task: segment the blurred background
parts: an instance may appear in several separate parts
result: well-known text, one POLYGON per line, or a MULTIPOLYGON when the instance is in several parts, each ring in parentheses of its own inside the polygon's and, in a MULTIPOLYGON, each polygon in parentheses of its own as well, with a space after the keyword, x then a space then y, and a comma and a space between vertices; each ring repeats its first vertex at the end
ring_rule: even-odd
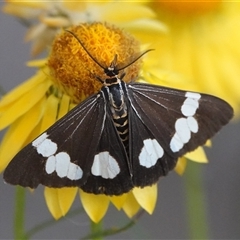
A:
MULTIPOLYGON (((198 164, 203 173, 203 181, 205 192, 205 201, 207 217, 208 221, 209 235, 211 239, 240 239, 240 137, 240 122, 236 123, 232 123, 223 128, 222 131, 213 138, 213 144, 212 148, 206 150, 209 161, 209 164, 198 164)), ((166 178, 162 178, 159 183, 159 194, 156 208, 152 216, 145 213, 135 225, 127 231, 114 236, 110 236, 109 239, 187 239, 189 235, 187 209, 187 195, 185 191, 186 176, 181 177, 172 171, 166 178)), ((30 44, 24 42, 25 28, 13 17, 0 12, 0 84, 6 92, 8 91, 27 79, 35 73, 35 69, 26 67, 25 63, 29 60, 29 54, 30 44)), ((78 239, 86 235, 89 231, 89 220, 85 213, 72 217, 67 217, 62 221, 50 227, 45 229, 34 235, 34 239, 78 239)), ((3 182, 1 173, 0 184, 0 239, 13 239, 13 234, 12 230, 13 228, 15 205, 15 187, 8 185, 3 182)), ((52 218, 46 206, 43 194, 43 187, 39 186, 33 193, 27 192, 26 213, 26 229, 30 229, 34 226, 41 222, 52 218)), ((103 221, 105 227, 118 226, 124 225, 129 220, 123 212, 119 212, 111 205, 103 221)), ((78 208, 80 200, 76 198, 71 210, 78 208)), ((189 163, 186 172, 193 165, 198 163, 189 163)), ((193 189, 195 183, 188 180, 188 184, 192 184, 193 189)), ((5 132, 4 131, 0 132, 0 140, 5 132)), ((0 3, 1 8, 4 3, 0 3)), ((195 208, 199 208, 196 203, 195 208)))

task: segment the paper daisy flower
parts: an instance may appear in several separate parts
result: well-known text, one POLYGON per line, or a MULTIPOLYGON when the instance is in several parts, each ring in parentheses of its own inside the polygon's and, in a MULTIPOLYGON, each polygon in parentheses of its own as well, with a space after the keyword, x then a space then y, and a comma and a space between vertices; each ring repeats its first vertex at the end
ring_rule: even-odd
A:
MULTIPOLYGON (((0 116, 0 129, 10 126, 0 147, 0 157, 5 160, 0 163, 0 170, 4 169, 13 156, 24 146, 65 114, 78 103, 90 95, 98 91, 101 85, 95 79, 89 82, 89 69, 91 69, 95 76, 101 76, 102 73, 84 53, 82 63, 77 68, 71 64, 72 58, 68 58, 70 53, 75 53, 81 49, 76 41, 75 46, 71 45, 71 49, 65 48, 56 39, 55 52, 47 61, 30 63, 40 68, 37 74, 20 86, 4 97, 0 104, 0 113, 4 113, 0 116), (53 58, 58 54, 64 54, 59 56, 70 61, 63 67, 53 58), (7 149, 14 144, 14 148, 10 153, 7 149), (63 69, 56 74, 55 68, 63 69), (77 82, 78 78, 86 81, 77 82), (21 109, 17 106, 26 106, 21 109), (73 87, 71 81, 75 82, 73 87)), ((123 3, 115 3, 106 2, 97 4, 80 2, 72 3, 65 2, 61 3, 19 3, 9 1, 3 10, 28 21, 39 19, 38 24, 31 24, 27 38, 33 41, 33 53, 37 54, 49 44, 60 29, 82 21, 107 20, 124 27, 144 42, 152 42, 157 31, 159 37, 165 26, 154 20, 154 12, 142 4, 128 3, 127 7, 132 9, 132 14, 126 18, 122 18, 123 3)), ((143 189, 136 188, 129 193, 116 197, 110 197, 103 195, 95 195, 86 193, 80 190, 81 201, 87 213, 94 222, 98 222, 105 214, 111 201, 119 209, 123 209, 130 218, 142 207, 149 213, 153 212, 157 197, 157 187, 155 185, 143 189)), ((158 57, 151 54, 151 58, 147 56, 141 72, 144 79, 149 82, 178 88, 196 90, 201 91, 200 87, 195 87, 189 79, 188 83, 178 76, 174 80, 174 76, 168 71, 159 71, 162 63, 159 59, 163 46, 159 43, 162 48, 158 47, 156 53, 158 57), (167 80, 162 83, 162 79, 167 80)), ((48 207, 53 216, 57 219, 66 214, 78 192, 78 188, 65 188, 59 189, 45 188, 45 196, 48 207)), ((184 171, 186 163, 186 157, 199 162, 207 162, 206 157, 201 147, 196 151, 179 160, 175 170, 180 174, 184 171)), ((137 76, 139 69, 139 62, 126 69, 129 80, 137 76)), ((99 61, 110 62, 117 49, 113 49, 115 52, 110 52, 101 57, 99 61)), ((89 38, 96 39, 96 37, 86 36, 86 42, 89 38)), ((127 56, 122 56, 125 58, 119 60, 124 62, 127 56)), ((95 50, 88 46, 91 52, 95 50)), ((131 53, 124 49, 124 53, 131 53)))
POLYGON ((3 9, 4 12, 10 14, 19 18, 21 22, 25 23, 29 27, 25 40, 33 42, 32 53, 35 56, 51 44, 54 37, 62 28, 64 28, 81 23, 86 22, 90 23, 95 21, 102 22, 110 22, 129 31, 136 37, 148 42, 157 32, 161 33, 166 30, 166 26, 160 22, 155 20, 155 13, 149 8, 140 3, 134 2, 102 1, 97 1, 93 2, 89 1, 53 1, 39 2, 41 1, 25 2, 8 0, 3 9), (126 14, 126 9, 127 9, 132 14, 126 14))
MULTIPOLYGON (((239 30, 240 18, 240 5, 239 1, 234 1, 230 3, 229 1, 147 1, 149 6, 153 9, 160 19, 167 25, 169 30, 168 34, 156 37, 157 44, 162 47, 156 49, 154 62, 158 64, 165 72, 161 73, 156 68, 155 75, 163 74, 167 75, 170 72, 174 72, 185 79, 189 85, 190 89, 208 93, 219 96, 229 102, 233 107, 235 111, 235 116, 239 118, 240 108, 240 83, 239 78, 240 74, 240 70, 239 66, 240 58, 239 44, 240 40, 239 30)), ((171 82, 165 82, 166 86, 172 84, 171 82)))
MULTIPOLYGON (((68 32, 63 32, 61 35, 57 36, 53 44, 49 58, 46 60, 31 62, 30 65, 39 68, 38 72, 31 78, 5 96, 0 102, 0 130, 10 126, 0 146, 0 171, 4 170, 6 166, 16 153, 24 146, 49 127, 58 119, 64 115, 78 103, 90 95, 99 91, 101 86, 94 76, 102 77, 102 70, 92 60, 73 37, 68 32)), ((77 193, 79 193, 83 207, 93 222, 97 222, 102 219, 108 208, 110 202, 115 205, 118 210, 123 209, 128 217, 132 217, 142 208, 151 214, 154 209, 157 197, 157 185, 150 186, 152 187, 138 188, 134 188, 131 192, 118 196, 110 197, 105 195, 97 195, 86 193, 76 188, 62 188, 58 189, 46 187, 44 193, 48 208, 56 220, 67 213, 75 198, 77 193)), ((119 63, 124 63, 137 53, 140 52, 140 46, 138 41, 128 34, 117 28, 106 24, 96 23, 92 24, 85 24, 69 29, 79 36, 80 36, 86 48, 90 51, 93 56, 97 56, 100 63, 111 62, 114 55, 117 54, 119 63)), ((141 61, 137 61, 126 69, 126 81, 136 78, 140 72, 141 61)))
MULTIPOLYGON (((99 79, 103 78, 102 73, 102 69, 93 60, 83 47, 79 47, 79 42, 67 32, 63 32, 61 35, 57 36, 53 43, 51 52, 48 60, 30 63, 40 68, 36 75, 11 92, 2 99, 0 103, 0 129, 10 126, 4 138, 0 147, 0 170, 4 169, 8 163, 19 150, 54 123, 58 119, 64 115, 77 104, 90 95, 99 91, 101 86, 96 79, 96 75, 99 79)), ((154 209, 157 197, 157 188, 156 184, 152 186, 141 188, 135 188, 128 193, 118 196, 109 197, 111 196, 90 194, 76 188, 61 188, 59 189, 46 187, 44 195, 49 209, 53 216, 57 219, 65 215, 71 206, 78 192, 83 206, 92 221, 96 222, 100 221, 107 211, 110 202, 114 204, 118 210, 123 209, 128 216, 131 217, 136 214, 141 207, 151 214, 154 209)), ((117 54, 119 65, 126 63, 141 52, 141 46, 132 36, 111 25, 98 23, 85 24, 69 29, 82 39, 85 47, 94 58, 97 56, 98 63, 104 66, 106 62, 110 63, 114 55, 117 54)), ((141 61, 136 61, 125 69, 126 76, 125 80, 128 82, 138 77, 141 67, 141 61)))

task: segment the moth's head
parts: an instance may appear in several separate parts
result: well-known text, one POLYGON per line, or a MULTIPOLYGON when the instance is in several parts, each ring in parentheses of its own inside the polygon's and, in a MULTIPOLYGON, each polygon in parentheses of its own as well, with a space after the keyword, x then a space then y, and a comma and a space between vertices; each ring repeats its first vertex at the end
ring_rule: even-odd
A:
POLYGON ((109 77, 113 77, 118 75, 119 73, 119 69, 117 67, 117 55, 115 55, 113 60, 109 66, 110 67, 104 68, 104 73, 109 77))

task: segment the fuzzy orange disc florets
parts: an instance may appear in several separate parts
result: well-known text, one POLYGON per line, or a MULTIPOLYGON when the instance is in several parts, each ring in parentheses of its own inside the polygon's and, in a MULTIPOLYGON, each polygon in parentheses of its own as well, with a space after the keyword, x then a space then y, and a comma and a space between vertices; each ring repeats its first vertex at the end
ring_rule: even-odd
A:
MULTIPOLYGON (((96 78, 96 76, 102 79, 106 78, 103 69, 91 59, 87 52, 85 51, 76 38, 69 33, 65 31, 63 33, 57 36, 53 44, 48 63, 52 80, 58 88, 70 96, 74 102, 78 103, 90 95, 100 90, 101 84, 96 78)), ((84 24, 68 29, 76 35, 90 54, 104 67, 108 67, 113 60, 115 55, 117 54, 117 64, 124 66, 131 62, 135 57, 139 55, 140 49, 139 42, 131 36, 118 28, 106 24, 98 23, 94 23, 90 24, 84 24)), ((137 61, 125 69, 126 76, 123 78, 127 82, 137 78, 140 67, 140 61, 137 61)))

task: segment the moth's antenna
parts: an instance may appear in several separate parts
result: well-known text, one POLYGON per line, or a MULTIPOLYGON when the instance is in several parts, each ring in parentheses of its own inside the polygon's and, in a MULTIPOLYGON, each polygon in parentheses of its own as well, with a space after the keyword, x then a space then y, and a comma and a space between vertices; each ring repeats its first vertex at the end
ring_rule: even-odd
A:
MULTIPOLYGON (((109 69, 105 67, 98 62, 91 54, 86 48, 84 45, 76 35, 72 32, 68 30, 64 30, 74 36, 75 38, 80 44, 87 53, 95 63, 99 65, 102 69, 104 69, 105 72, 109 69)), ((119 71, 124 69, 131 65, 138 60, 144 55, 148 52, 153 50, 155 49, 149 49, 147 50, 141 54, 132 61, 126 65, 118 69, 116 68, 115 70, 119 71)), ((117 55, 115 55, 114 59, 111 64, 111 67, 114 68, 116 67, 117 55)))
POLYGON ((147 50, 134 59, 133 61, 122 67, 116 70, 118 70, 119 71, 124 69, 131 65, 138 60, 144 55, 150 51, 153 51, 155 49, 149 49, 147 50))
POLYGON ((90 54, 90 53, 86 48, 84 45, 76 35, 72 32, 68 30, 64 30, 74 36, 76 39, 87 53, 95 63, 99 65, 101 68, 105 70, 107 68, 103 66, 90 54))

